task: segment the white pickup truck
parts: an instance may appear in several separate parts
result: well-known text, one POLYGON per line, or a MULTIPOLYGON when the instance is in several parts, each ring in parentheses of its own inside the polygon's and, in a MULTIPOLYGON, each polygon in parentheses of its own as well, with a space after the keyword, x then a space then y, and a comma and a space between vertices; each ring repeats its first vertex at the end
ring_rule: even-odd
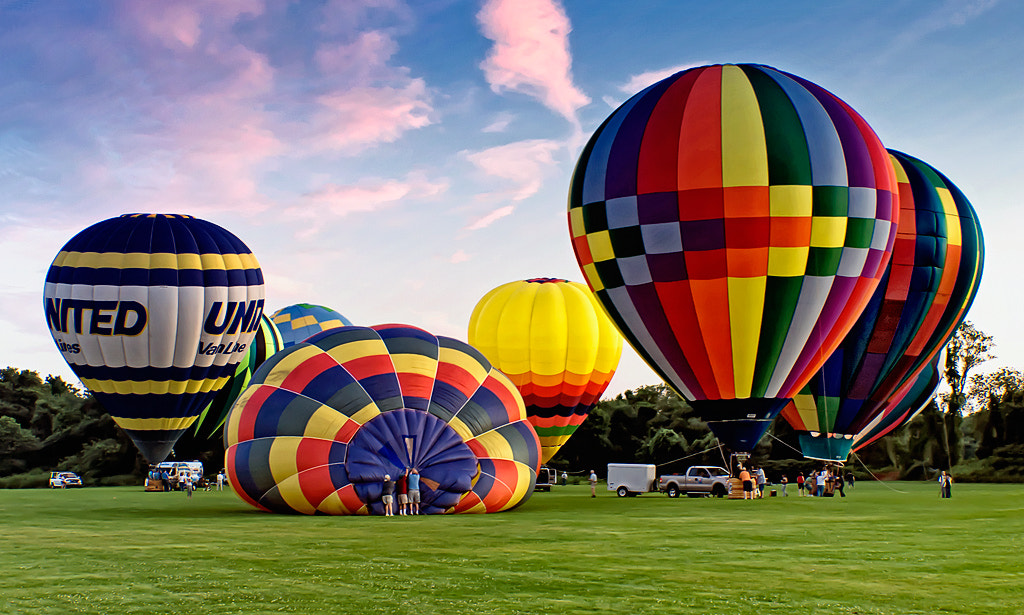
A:
POLYGON ((729 495, 731 490, 730 475, 726 469, 715 466, 691 466, 683 475, 663 475, 659 477, 659 491, 666 493, 671 498, 678 497, 681 493, 691 497, 703 497, 708 496, 723 497, 729 495))

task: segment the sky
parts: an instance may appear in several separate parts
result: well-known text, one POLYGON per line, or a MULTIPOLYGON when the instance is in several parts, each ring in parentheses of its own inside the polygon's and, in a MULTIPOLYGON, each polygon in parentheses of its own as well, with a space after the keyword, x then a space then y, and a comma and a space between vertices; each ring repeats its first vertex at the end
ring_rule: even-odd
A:
MULTIPOLYGON (((715 63, 761 63, 807 78, 844 99, 868 121, 886 146, 921 158, 947 175, 972 202, 981 220, 987 250, 982 285, 968 319, 996 339, 995 359, 980 366, 981 373, 1006 366, 1024 369, 1024 327, 1020 326, 1024 245, 1017 187, 1024 164, 1024 5, 1013 0, 734 1, 475 0, 141 1, 0 0, 0 260, 5 263, 0 288, 0 363, 76 381, 47 331, 41 303, 45 272, 65 241, 95 222, 129 212, 185 213, 219 224, 241 238, 255 253, 265 275, 268 313, 299 301, 326 305, 361 325, 404 323, 465 341, 471 309, 487 291, 507 282, 541 276, 584 281, 571 249, 566 215, 568 187, 578 154, 593 131, 616 107, 645 86, 684 68, 715 63)), ((661 381, 628 346, 606 395, 661 381)))

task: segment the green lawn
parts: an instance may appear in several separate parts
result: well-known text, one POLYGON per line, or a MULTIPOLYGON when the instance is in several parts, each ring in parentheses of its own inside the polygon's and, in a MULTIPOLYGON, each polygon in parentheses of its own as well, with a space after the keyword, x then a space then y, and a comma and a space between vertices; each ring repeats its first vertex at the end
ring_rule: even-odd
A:
POLYGON ((0 609, 5 613, 335 613, 499 614, 524 613, 799 613, 846 614, 1024 613, 1024 485, 954 485, 953 500, 939 500, 934 484, 859 483, 847 498, 769 498, 759 501, 669 498, 655 494, 621 499, 603 490, 592 500, 587 486, 556 487, 552 493, 537 493, 519 510, 503 514, 423 517, 298 517, 257 513, 229 492, 198 492, 190 502, 182 493, 144 493, 140 487, 0 491, 0 525, 5 533, 0 552, 0 609))

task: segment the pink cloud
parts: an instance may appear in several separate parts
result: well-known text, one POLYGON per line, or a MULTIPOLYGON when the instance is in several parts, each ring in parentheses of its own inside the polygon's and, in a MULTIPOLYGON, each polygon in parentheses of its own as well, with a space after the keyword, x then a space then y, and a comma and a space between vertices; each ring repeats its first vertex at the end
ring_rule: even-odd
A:
POLYGON ((464 153, 465 157, 480 170, 490 176, 506 180, 510 189, 497 194, 515 201, 520 201, 530 197, 540 189, 544 178, 557 164, 553 154, 565 146, 561 143, 551 140, 536 139, 511 143, 471 153, 464 153))
POLYGON ((477 15, 484 36, 494 41, 494 45, 480 66, 493 91, 499 93, 506 90, 523 93, 534 97, 578 127, 577 110, 590 102, 589 98, 574 85, 571 70, 572 59, 569 51, 568 36, 572 27, 561 5, 555 0, 487 0, 477 15))
POLYGON ((285 214, 301 218, 321 218, 325 214, 342 217, 357 213, 373 212, 395 207, 407 200, 431 199, 447 191, 450 185, 446 179, 432 180, 419 173, 410 173, 404 180, 392 179, 376 179, 348 185, 330 183, 305 194, 303 203, 288 209, 285 214))
POLYGON ((464 250, 460 249, 453 253, 448 261, 453 264, 456 264, 469 261, 471 257, 464 250))
POLYGON ((487 227, 500 219, 511 215, 514 211, 515 207, 512 205, 506 205, 491 212, 470 222, 463 230, 468 231, 476 231, 487 227))
POLYGON ((352 153, 372 144, 395 141, 408 130, 425 127, 431 123, 430 115, 433 110, 430 102, 425 82, 417 78, 396 87, 386 86, 378 87, 366 86, 350 88, 319 97, 316 101, 322 106, 316 122, 319 127, 317 141, 321 147, 335 148, 352 153))

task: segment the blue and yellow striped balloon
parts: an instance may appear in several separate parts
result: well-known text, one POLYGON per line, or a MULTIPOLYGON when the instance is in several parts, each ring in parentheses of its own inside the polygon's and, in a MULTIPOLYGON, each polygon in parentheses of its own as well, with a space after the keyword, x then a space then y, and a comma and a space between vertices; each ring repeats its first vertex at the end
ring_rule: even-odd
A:
POLYGON ((260 325, 264 304, 263 276, 257 260, 241 239, 215 224, 188 216, 169 214, 127 214, 95 224, 77 234, 59 252, 47 273, 44 292, 45 316, 53 338, 70 367, 152 464, 165 459, 178 439, 236 370, 260 325))
POLYGON ((273 314, 271 318, 280 331, 284 342, 284 348, 290 347, 305 340, 313 335, 325 330, 352 325, 351 321, 336 311, 323 306, 305 303, 300 303, 282 308, 273 314))

